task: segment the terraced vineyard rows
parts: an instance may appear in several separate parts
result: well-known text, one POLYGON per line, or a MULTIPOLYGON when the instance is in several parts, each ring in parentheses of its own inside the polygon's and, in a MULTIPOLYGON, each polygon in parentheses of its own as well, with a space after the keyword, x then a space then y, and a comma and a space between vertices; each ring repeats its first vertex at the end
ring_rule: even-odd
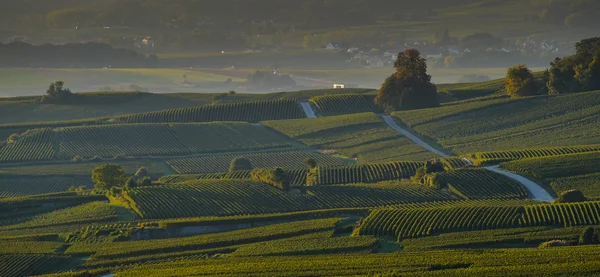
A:
POLYGON ((382 181, 407 179, 414 175, 415 175, 417 169, 424 166, 424 162, 408 162, 393 162, 353 165, 332 167, 334 166, 319 167, 317 171, 317 184, 320 185, 344 184, 355 183, 368 183, 382 181))
MULTIPOLYGON (((383 181, 387 181, 407 179, 414 175, 417 169, 423 166, 424 162, 403 161, 399 162, 390 162, 367 164, 348 165, 336 166, 321 166, 316 169, 316 181, 315 185, 329 185, 359 183, 373 183, 383 181)), ((189 174, 165 176, 160 180, 165 183, 176 183, 191 180, 214 179, 250 179, 250 175, 249 171, 240 171, 229 174, 225 172, 218 173, 198 174, 189 174)), ((303 169, 290 169, 286 170, 289 183, 292 186, 302 186, 306 185, 306 176, 309 170, 305 168, 303 169)), ((453 162, 452 168, 458 168, 464 164, 457 162, 453 162)), ((300 158, 296 164, 305 166, 300 158)), ((176 165, 170 164, 176 169, 181 168, 176 165)))
POLYGON ((584 225, 600 225, 600 202, 588 202, 559 204, 491 206, 471 205, 467 201, 466 205, 441 205, 422 208, 413 208, 409 205, 405 208, 375 210, 363 221, 360 227, 360 235, 396 236, 399 240, 410 238, 432 235, 440 233, 473 230, 496 229, 516 227, 550 226, 565 227, 584 225))
POLYGON ((69 160, 77 156, 84 158, 100 157, 105 158, 113 158, 117 156, 144 156, 177 155, 207 152, 219 152, 252 150, 290 146, 290 142, 282 136, 269 130, 251 125, 247 123, 221 122, 195 124, 191 123, 173 124, 122 124, 68 127, 54 130, 48 129, 34 129, 23 135, 17 140, 0 149, 0 161, 7 162, 39 161, 55 159, 69 160))
POLYGON ((304 152, 292 151, 290 152, 275 152, 267 153, 226 155, 188 158, 170 160, 166 162, 177 172, 183 174, 195 174, 221 172, 227 171, 230 163, 233 159, 241 157, 248 159, 252 162, 252 166, 256 168, 271 168, 280 167, 286 169, 297 169, 306 168, 305 161, 309 158, 316 160, 319 165, 341 165, 345 164, 342 160, 315 152, 304 152))
POLYGON ((240 102, 193 107, 191 108, 183 108, 144 113, 115 117, 113 121, 131 123, 151 123, 174 122, 199 122, 222 121, 236 121, 257 122, 265 120, 277 120, 286 119, 305 118, 305 115, 295 100, 287 99, 264 101, 240 102))
POLYGON ((370 112, 379 113, 383 111, 374 104, 375 95, 347 94, 336 94, 334 95, 327 95, 311 97, 309 101, 313 103, 317 108, 322 116, 328 116, 361 113, 370 112))
POLYGON ((33 129, 28 131, 14 139, 14 142, 10 142, 3 147, 0 147, 0 163, 30 162, 50 160, 54 158, 56 152, 55 151, 54 141, 55 133, 52 128, 42 128, 40 129, 33 129))
POLYGON ((476 164, 497 164, 501 162, 530 158, 545 157, 588 152, 595 152, 600 151, 600 145, 583 145, 581 146, 555 147, 543 148, 535 148, 519 150, 505 151, 479 152, 469 155, 470 158, 474 159, 476 164))
POLYGON ((43 255, 13 254, 8 255, 0 254, 0 276, 11 277, 29 276, 50 273, 61 266, 68 263, 72 260, 67 256, 53 255, 43 255))
POLYGON ((564 177, 600 172, 600 152, 590 152, 588 153, 581 153, 565 155, 523 159, 509 162, 501 164, 501 167, 510 171, 526 174, 540 179, 564 177))
POLYGON ((514 198, 519 199, 523 199, 528 198, 529 194, 526 188, 518 182, 502 175, 483 169, 461 169, 463 170, 450 171, 436 174, 435 179, 436 182, 467 199, 489 199, 493 198, 508 199, 514 198))
POLYGON ((429 201, 443 201, 459 199, 451 193, 411 184, 386 183, 375 185, 321 186, 307 188, 305 194, 295 194, 285 193, 273 186, 248 180, 201 180, 187 182, 180 184, 135 188, 124 193, 130 201, 134 210, 144 218, 196 217, 203 216, 217 216, 272 213, 335 208, 370 207, 390 205, 405 203, 429 201))
POLYGON ((411 238, 431 235, 439 233, 458 231, 477 230, 515 227, 519 227, 519 218, 521 214, 522 207, 494 207, 477 206, 473 207, 436 208, 414 209, 387 209, 377 210, 373 212, 365 219, 360 227, 359 231, 361 235, 393 236, 401 240, 407 238, 411 238))
POLYGON ((295 239, 280 240, 246 245, 239 248, 232 255, 241 257, 248 256, 257 256, 306 255, 344 253, 356 252, 360 251, 370 253, 375 247, 377 240, 371 237, 362 236, 360 237, 319 238, 317 239, 295 239))
POLYGON ((545 226, 549 225, 554 226, 561 226, 565 227, 581 225, 596 225, 600 224, 600 202, 583 202, 579 203, 570 203, 546 205, 533 205, 525 206, 525 211, 521 220, 522 224, 525 226, 545 226))
POLYGON ((0 178, 0 197, 11 197, 60 192, 68 191, 66 190, 72 186, 78 187, 80 186, 91 187, 92 182, 91 182, 90 178, 68 178, 62 177, 30 178, 22 177, 20 178, 0 178))

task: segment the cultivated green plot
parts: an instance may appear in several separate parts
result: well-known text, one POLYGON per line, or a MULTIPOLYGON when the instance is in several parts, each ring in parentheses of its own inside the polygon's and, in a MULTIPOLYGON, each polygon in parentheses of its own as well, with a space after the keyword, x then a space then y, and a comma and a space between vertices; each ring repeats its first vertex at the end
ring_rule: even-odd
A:
POLYGON ((0 149, 0 162, 9 163, 53 160, 69 160, 77 157, 88 159, 95 157, 108 158, 135 156, 159 156, 180 155, 196 153, 238 151, 285 147, 290 145, 290 141, 279 135, 268 130, 247 123, 219 122, 192 124, 123 124, 69 127, 54 129, 48 128, 34 129, 20 136, 0 149))
POLYGON ((304 144, 325 149, 332 149, 347 157, 355 158, 362 163, 370 163, 399 160, 425 160, 437 157, 436 155, 427 151, 392 129, 373 113, 354 114, 307 119, 272 121, 266 121, 264 124, 292 138, 300 140, 304 144))
POLYGON ((381 109, 374 104, 375 95, 347 94, 337 94, 335 95, 327 95, 311 97, 309 101, 316 106, 320 115, 324 116, 328 116, 359 113, 374 112, 381 112, 381 109))
POLYGON ((241 102, 211 105, 197 107, 168 110, 129 115, 114 118, 113 120, 118 122, 137 123, 183 122, 199 122, 222 121, 238 121, 257 122, 265 120, 292 119, 306 117, 296 101, 287 99, 285 100, 241 102))
POLYGON ((457 194, 467 199, 523 199, 527 198, 529 194, 526 188, 518 182, 502 175, 483 169, 461 169, 463 170, 450 171, 436 174, 434 178, 434 182, 441 187, 446 187, 457 194))
POLYGON ((0 178, 0 197, 12 197, 59 192, 65 192, 71 187, 78 187, 82 186, 87 188, 91 188, 92 182, 90 178, 55 177, 47 177, 43 178, 35 177, 21 177, 19 178, 0 178))
POLYGON ((125 193, 136 212, 145 218, 193 217, 204 216, 218 216, 285 212, 337 208, 370 207, 416 202, 454 200, 459 198, 446 191, 437 191, 431 188, 418 185, 392 182, 375 185, 371 184, 340 186, 318 186, 307 188, 305 194, 299 194, 287 193, 269 185, 248 180, 197 180, 179 184, 136 188, 125 193))

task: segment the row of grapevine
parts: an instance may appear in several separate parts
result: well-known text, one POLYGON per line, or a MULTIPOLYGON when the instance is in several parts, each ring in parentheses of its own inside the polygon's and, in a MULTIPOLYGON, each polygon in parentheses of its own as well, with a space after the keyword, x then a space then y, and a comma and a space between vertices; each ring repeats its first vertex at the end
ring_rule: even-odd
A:
POLYGON ((447 158, 441 158, 440 161, 445 165, 443 166, 449 170, 453 170, 468 167, 472 164, 471 163, 464 159, 459 158, 455 157, 449 157, 447 158))
POLYGON ((0 163, 29 162, 50 160, 54 158, 55 154, 54 138, 55 134, 52 128, 43 128, 39 129, 32 129, 8 141, 8 142, 4 147, 0 146, 0 163))
POLYGON ((391 208, 375 210, 363 221, 359 228, 359 234, 383 236, 396 236, 399 240, 448 232, 472 230, 497 229, 516 227, 551 226, 565 227, 600 224, 600 202, 589 202, 534 205, 494 205, 490 206, 482 205, 476 205, 476 202, 466 202, 462 204, 458 202, 449 202, 450 205, 426 205, 422 208, 407 204, 404 208, 391 208))
POLYGON ((447 187, 452 191, 460 195, 466 199, 488 199, 492 198, 511 199, 509 198, 523 199, 528 198, 528 192, 526 188, 518 182, 512 179, 485 169, 462 169, 451 171, 435 174, 435 181, 442 187, 447 187))
POLYGON ((371 112, 379 113, 383 110, 375 104, 374 101, 375 95, 349 94, 336 94, 332 95, 313 96, 308 100, 313 103, 317 108, 320 114, 324 116, 328 116, 348 114, 371 112))
POLYGON ((236 121, 257 122, 265 120, 275 120, 305 118, 305 115, 295 100, 287 99, 281 99, 279 100, 240 102, 210 105, 187 108, 182 108, 128 115, 115 117, 113 121, 131 123, 151 123, 174 122, 199 122, 222 121, 236 121))
POLYGON ((498 151, 488 152, 479 152, 470 155, 472 159, 488 161, 486 162, 491 163, 495 161, 506 161, 529 158, 543 157, 554 156, 578 153, 591 152, 600 151, 600 145, 584 145, 580 146, 553 147, 543 148, 536 148, 517 150, 498 151))
POLYGON ((290 145, 289 140, 281 135, 264 128, 257 127, 247 123, 223 122, 209 123, 151 124, 118 124, 69 127, 53 130, 48 128, 31 130, 21 136, 13 142, 9 142, 4 148, 0 149, 0 162, 24 162, 50 160, 52 159, 69 160, 77 156, 83 158, 113 158, 119 156, 144 156, 177 155, 195 153, 237 151, 285 147, 290 145))
POLYGON ((514 227, 518 226, 522 207, 489 207, 481 206, 474 207, 436 208, 414 209, 385 209, 373 211, 362 223, 359 230, 360 234, 365 235, 390 236, 396 237, 400 240, 407 238, 412 238, 447 232, 473 230, 477 230, 514 227))
POLYGON ((318 255, 338 253, 347 253, 361 251, 366 252, 370 252, 375 248, 377 241, 375 238, 364 236, 358 237, 321 238, 311 239, 300 239, 296 238, 284 240, 279 240, 241 246, 231 255, 239 257, 250 256, 295 255, 318 255))
POLYGON ((219 172, 224 172, 228 170, 230 162, 236 158, 245 158, 251 161, 253 167, 258 168, 271 168, 280 167, 286 169, 297 169, 306 168, 305 161, 310 158, 314 159, 318 165, 344 165, 343 160, 315 152, 288 151, 290 152, 273 152, 267 153, 245 154, 225 155, 187 158, 170 160, 166 162, 176 171, 181 174, 195 174, 219 172))
POLYGON ((272 186, 248 180, 197 180, 183 183, 148 187, 139 187, 126 192, 126 196, 130 201, 134 210, 144 218, 161 218, 240 215, 247 214, 260 214, 322 209, 372 207, 401 204, 406 203, 432 201, 445 201, 459 199, 447 191, 409 184, 385 183, 373 185, 323 186, 308 187, 299 193, 286 193, 272 186))
POLYGON ((6 255, 0 254, 0 276, 7 277, 16 277, 37 275, 51 273, 62 266, 72 261, 68 256, 36 254, 10 254, 6 255))
POLYGON ((23 178, 0 178, 0 197, 11 197, 31 195, 42 194, 57 192, 63 192, 72 186, 78 187, 80 186, 91 187, 91 182, 90 178, 69 178, 61 177, 39 178, 33 178, 31 177, 27 178, 21 177, 23 178))
POLYGON ((521 220, 522 225, 527 226, 543 226, 547 225, 556 226, 565 226, 563 227, 582 225, 596 225, 600 224, 600 202, 583 202, 579 203, 570 203, 546 205, 535 205, 525 206, 525 211, 521 220))
POLYGON ((423 162, 404 161, 402 162, 392 162, 365 164, 357 165, 339 166, 335 167, 333 166, 319 167, 317 170, 317 184, 320 185, 345 184, 354 183, 368 183, 382 181, 407 179, 414 175, 415 175, 417 169, 424 166, 423 162))
POLYGON ((501 164, 501 167, 510 171, 526 174, 540 179, 566 177, 594 173, 600 171, 600 151, 596 152, 581 153, 548 157, 532 158, 513 161, 501 164))

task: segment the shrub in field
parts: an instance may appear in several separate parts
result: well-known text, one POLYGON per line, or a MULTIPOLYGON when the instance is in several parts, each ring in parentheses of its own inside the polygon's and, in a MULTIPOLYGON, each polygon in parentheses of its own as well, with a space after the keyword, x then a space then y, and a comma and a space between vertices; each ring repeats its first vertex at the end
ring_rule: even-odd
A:
POLYGON ((518 65, 508 69, 506 79, 506 88, 507 94, 512 97, 527 96, 536 95, 534 79, 532 72, 528 69, 526 65, 518 65))
POLYGON ((600 243, 598 233, 595 228, 590 226, 585 229, 580 236, 579 240, 579 244, 582 245, 596 244, 600 243))
POLYGON ((585 196, 584 196, 582 192, 576 189, 572 189, 574 190, 563 191, 565 192, 560 193, 559 197, 555 200, 558 203, 568 203, 579 202, 583 202, 587 200, 585 196))
POLYGON ((251 161, 249 159, 242 157, 238 157, 234 159, 233 159, 230 164, 229 171, 231 173, 235 171, 242 170, 252 170, 253 168, 251 161))
POLYGON ((263 182, 274 186, 283 190, 284 191, 289 191, 289 183, 286 174, 284 170, 280 168, 272 169, 257 169, 259 168, 252 170, 251 175, 252 180, 257 181, 263 182))
POLYGON ((563 240, 553 240, 545 242, 544 242, 539 245, 538 248, 548 248, 553 247, 568 246, 569 244, 567 241, 563 240))

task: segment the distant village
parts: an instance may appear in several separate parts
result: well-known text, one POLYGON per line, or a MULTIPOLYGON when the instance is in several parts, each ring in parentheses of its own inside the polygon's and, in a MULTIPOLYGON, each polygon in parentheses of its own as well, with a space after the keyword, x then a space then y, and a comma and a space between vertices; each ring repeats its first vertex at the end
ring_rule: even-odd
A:
POLYGON ((378 68, 387 66, 394 63, 397 58, 398 54, 408 49, 418 49, 429 62, 435 61, 443 64, 442 60, 448 57, 461 57, 468 54, 489 55, 500 53, 510 53, 525 56, 529 55, 534 56, 559 56, 569 54, 561 49, 562 45, 555 41, 536 41, 529 38, 523 41, 517 41, 513 44, 500 47, 488 47, 484 49, 472 49, 468 47, 461 47, 458 45, 440 46, 432 45, 425 41, 412 41, 404 43, 404 47, 392 49, 387 49, 383 51, 379 49, 362 49, 358 47, 354 47, 344 48, 339 45, 331 43, 327 44, 323 49, 333 51, 344 51, 353 55, 345 62, 349 63, 358 63, 367 68, 378 68))

